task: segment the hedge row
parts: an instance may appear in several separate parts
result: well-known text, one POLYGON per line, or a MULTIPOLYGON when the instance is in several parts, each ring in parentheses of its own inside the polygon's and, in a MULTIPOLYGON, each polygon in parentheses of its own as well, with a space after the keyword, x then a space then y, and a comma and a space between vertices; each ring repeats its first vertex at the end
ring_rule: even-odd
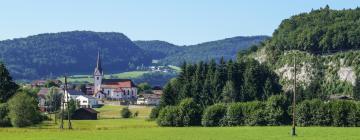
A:
POLYGON ((296 115, 297 124, 301 126, 314 126, 312 125, 321 126, 360 126, 360 104, 356 102, 352 101, 336 101, 324 102, 320 100, 308 100, 301 102, 297 107, 297 117, 296 115))
MULTIPOLYGON (((161 109, 157 121, 160 126, 190 126, 201 125, 209 127, 214 126, 262 126, 267 125, 272 126, 283 125, 287 125, 291 124, 291 118, 290 114, 291 110, 291 105, 289 101, 286 97, 279 95, 271 96, 266 102, 252 101, 254 102, 242 102, 227 104, 216 104, 208 107, 203 111, 194 103, 192 99, 185 99, 177 106, 168 106, 161 109)), ((360 126, 360 104, 354 101, 330 101, 326 102, 318 100, 306 100, 296 105, 296 113, 296 121, 299 126, 360 126)))

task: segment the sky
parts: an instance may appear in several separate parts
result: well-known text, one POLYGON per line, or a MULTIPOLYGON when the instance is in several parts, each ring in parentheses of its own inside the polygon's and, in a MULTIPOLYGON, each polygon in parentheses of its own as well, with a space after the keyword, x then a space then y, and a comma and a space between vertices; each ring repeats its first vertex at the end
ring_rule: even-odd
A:
POLYGON ((317 9, 328 4, 333 9, 344 9, 355 8, 360 5, 360 0, 5 0, 0 0, 0 40, 17 38, 44 33, 60 32, 78 30, 84 30, 102 32, 120 32, 125 34, 132 40, 161 40, 180 45, 187 45, 237 36, 267 35, 271 36, 273 32, 283 20, 297 14, 311 11, 311 9, 317 9))

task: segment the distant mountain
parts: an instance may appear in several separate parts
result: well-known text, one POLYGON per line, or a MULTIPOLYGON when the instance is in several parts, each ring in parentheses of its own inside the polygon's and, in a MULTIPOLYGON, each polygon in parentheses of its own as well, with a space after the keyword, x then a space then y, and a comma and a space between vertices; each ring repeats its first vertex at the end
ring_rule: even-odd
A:
POLYGON ((24 38, 10 40, 0 41, 0 60, 4 61, 6 65, 15 79, 28 79, 43 78, 50 75, 57 76, 65 74, 91 74, 95 66, 97 51, 101 50, 103 61, 103 68, 106 73, 120 72, 130 70, 135 68, 135 66, 143 64, 146 65, 150 64, 152 57, 147 52, 142 50, 123 34, 119 33, 105 33, 85 31, 75 31, 71 32, 50 33, 31 36, 24 38))
POLYGON ((154 58, 159 59, 161 59, 174 54, 176 53, 184 50, 184 48, 164 41, 154 40, 150 40, 152 41, 134 41, 134 43, 140 47, 142 49, 147 51, 152 54, 155 54, 154 58))
POLYGON ((154 52, 158 52, 162 53, 160 59, 162 64, 167 64, 178 65, 185 61, 190 63, 194 63, 200 61, 208 61, 212 59, 219 60, 222 56, 226 59, 231 59, 235 58, 236 54, 238 51, 247 49, 253 45, 255 45, 270 37, 266 36, 251 36, 249 37, 236 37, 220 40, 202 43, 201 44, 185 46, 177 46, 166 42, 160 41, 135 41, 136 44, 141 48, 148 51, 154 52))
POLYGON ((4 62, 10 71, 13 77, 17 80, 31 80, 35 79, 60 76, 65 74, 69 75, 80 74, 92 74, 95 66, 97 51, 101 50, 103 68, 105 73, 116 73, 133 70, 138 66, 146 66, 151 65, 151 62, 154 58, 160 60, 161 64, 169 64, 176 65, 180 64, 184 61, 190 62, 207 61, 213 58, 217 60, 223 57, 230 59, 235 57, 236 53, 240 50, 246 49, 253 45, 262 41, 268 37, 264 36, 242 37, 237 37, 187 46, 178 46, 167 42, 154 40, 155 41, 132 41, 122 33, 108 32, 74 31, 69 32, 51 33, 42 34, 16 39, 0 41, 0 61, 4 62))

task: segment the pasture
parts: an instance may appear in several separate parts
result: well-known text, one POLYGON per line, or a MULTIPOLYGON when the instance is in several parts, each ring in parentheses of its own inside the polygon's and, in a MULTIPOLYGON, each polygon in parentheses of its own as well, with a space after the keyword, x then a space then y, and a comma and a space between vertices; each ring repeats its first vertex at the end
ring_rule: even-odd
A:
POLYGON ((242 127, 158 127, 155 122, 146 120, 146 117, 150 111, 151 108, 147 107, 130 107, 131 112, 138 111, 140 115, 136 118, 126 119, 119 118, 119 111, 123 106, 105 106, 102 108, 96 109, 101 112, 100 117, 102 119, 93 121, 89 120, 78 121, 72 120, 73 130, 59 130, 58 125, 51 121, 46 121, 39 125, 26 128, 0 128, 0 140, 60 140, 64 139, 68 140, 72 139, 81 140, 96 140, 100 139, 113 140, 217 140, 222 139, 226 140, 230 139, 237 140, 241 139, 254 140, 268 139, 267 140, 289 139, 305 140, 303 139, 317 140, 321 139, 328 140, 348 140, 359 139, 360 137, 359 128, 324 127, 298 127, 297 132, 298 136, 294 137, 290 136, 291 126, 267 127, 248 127, 250 126, 242 127))

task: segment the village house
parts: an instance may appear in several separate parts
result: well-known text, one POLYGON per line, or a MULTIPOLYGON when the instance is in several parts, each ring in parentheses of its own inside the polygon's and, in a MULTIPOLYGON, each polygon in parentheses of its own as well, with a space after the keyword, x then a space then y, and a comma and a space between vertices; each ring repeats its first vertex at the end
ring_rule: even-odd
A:
POLYGON ((77 97, 76 100, 80 108, 90 108, 99 107, 99 105, 97 99, 95 97, 87 95, 81 95, 77 97))
POLYGON ((137 88, 133 81, 129 79, 105 79, 104 76, 103 70, 101 64, 101 60, 99 52, 98 54, 97 61, 97 65, 94 72, 94 87, 93 89, 94 93, 94 97, 101 99, 116 100, 123 101, 134 102, 136 101, 138 89, 137 88))
POLYGON ((141 105, 159 105, 160 103, 161 95, 157 94, 143 94, 139 96, 137 100, 136 104, 141 105))
POLYGON ((37 93, 38 101, 39 102, 38 106, 40 110, 40 111, 45 112, 47 111, 48 106, 46 104, 46 97, 49 92, 49 89, 47 88, 41 88, 39 92, 37 93))
POLYGON ((76 98, 80 96, 85 95, 83 92, 75 90, 71 90, 67 89, 69 90, 65 90, 64 99, 65 102, 69 102, 71 100, 76 100, 76 98))

